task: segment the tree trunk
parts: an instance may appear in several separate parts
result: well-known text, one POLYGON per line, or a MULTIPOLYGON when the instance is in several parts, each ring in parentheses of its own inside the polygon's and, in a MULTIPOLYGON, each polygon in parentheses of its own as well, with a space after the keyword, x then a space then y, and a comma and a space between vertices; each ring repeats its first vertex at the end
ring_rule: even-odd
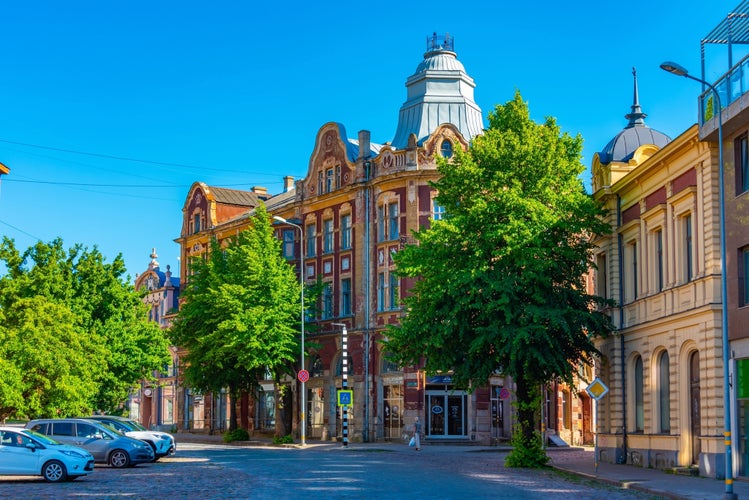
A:
POLYGON ((538 390, 535 385, 530 383, 524 376, 520 375, 515 379, 519 425, 523 436, 529 443, 533 439, 536 428, 536 420, 538 400, 537 396, 538 390))

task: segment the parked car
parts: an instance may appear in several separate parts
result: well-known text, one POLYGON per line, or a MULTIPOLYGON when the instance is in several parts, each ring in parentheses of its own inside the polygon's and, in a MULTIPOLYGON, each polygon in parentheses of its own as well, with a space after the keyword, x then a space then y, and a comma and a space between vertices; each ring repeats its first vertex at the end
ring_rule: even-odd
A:
POLYGON ((0 475, 41 475, 46 481, 55 482, 70 481, 90 473, 94 470, 94 457, 86 450, 78 447, 66 445, 48 437, 37 433, 31 430, 14 427, 1 426, 0 431, 0 475))
POLYGON ((26 427, 63 443, 83 448, 93 455, 95 462, 108 464, 116 469, 154 461, 154 455, 150 446, 142 441, 122 435, 113 429, 98 422, 83 419, 67 418, 60 419, 43 419, 33 420, 26 424, 26 427))
POLYGON ((163 432, 150 430, 135 421, 123 417, 107 415, 94 415, 94 416, 84 418, 104 423, 109 425, 127 436, 144 441, 152 447, 155 456, 155 460, 165 456, 170 455, 176 452, 176 443, 173 435, 163 432))

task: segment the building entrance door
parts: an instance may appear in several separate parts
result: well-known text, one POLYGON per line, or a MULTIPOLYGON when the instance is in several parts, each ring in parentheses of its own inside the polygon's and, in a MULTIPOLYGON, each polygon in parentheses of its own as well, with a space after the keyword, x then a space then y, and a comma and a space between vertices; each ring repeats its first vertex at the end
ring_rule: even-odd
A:
POLYGON ((425 395, 427 415, 426 422, 426 436, 432 438, 467 438, 467 421, 466 394, 462 391, 427 390, 425 395))

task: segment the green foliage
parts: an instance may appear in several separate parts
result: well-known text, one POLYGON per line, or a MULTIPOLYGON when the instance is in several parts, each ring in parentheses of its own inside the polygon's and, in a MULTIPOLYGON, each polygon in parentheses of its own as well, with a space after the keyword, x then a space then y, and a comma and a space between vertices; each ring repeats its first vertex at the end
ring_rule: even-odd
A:
POLYGON ((89 413, 93 410, 115 411, 127 397, 128 389, 170 360, 167 339, 158 327, 147 319, 145 307, 133 287, 122 280, 125 270, 121 255, 108 264, 97 249, 89 250, 78 245, 66 251, 60 238, 48 243, 39 242, 21 254, 12 240, 5 238, 0 245, 0 259, 7 271, 0 279, 0 418, 65 416, 89 413))
POLYGON ((543 448, 540 432, 534 432, 532 436, 528 437, 524 435, 523 431, 519 425, 513 433, 511 441, 512 449, 505 459, 505 464, 507 467, 526 468, 540 468, 546 466, 549 460, 543 448))
POLYGON ((188 385, 204 392, 216 392, 226 387, 235 397, 239 392, 254 389, 267 368, 273 373, 284 371, 291 372, 291 365, 296 360, 299 346, 300 297, 301 289, 293 268, 282 256, 280 242, 274 235, 270 219, 263 205, 257 208, 250 227, 222 243, 212 240, 208 259, 196 258, 191 261, 192 274, 182 293, 184 302, 175 320, 170 333, 173 342, 188 351, 184 373, 188 385))
POLYGON ((608 317, 597 310, 603 299, 587 294, 584 277, 592 262, 590 236, 611 231, 603 219, 604 209, 585 191, 579 176, 586 170, 581 162, 582 138, 562 133, 552 117, 539 124, 531 120, 527 105, 517 92, 514 98, 489 114, 489 128, 474 140, 468 152, 457 151, 451 160, 438 159, 441 178, 434 183, 438 203, 445 207, 446 217, 413 234, 419 244, 407 246, 394 256, 399 275, 415 279, 415 284, 403 304, 410 313, 388 331, 387 349, 404 365, 422 365, 428 373, 452 370, 454 383, 467 389, 486 382, 498 369, 529 387, 555 379, 571 379, 580 363, 589 363, 597 353, 592 337, 610 333, 612 326, 608 317))
POLYGON ((238 428, 231 431, 228 431, 223 434, 223 441, 228 443, 235 441, 248 441, 250 438, 249 434, 247 430, 243 428, 238 428))
POLYGON ((294 440, 292 436, 290 435, 287 435, 283 436, 274 436, 273 439, 273 444, 293 444, 294 440))

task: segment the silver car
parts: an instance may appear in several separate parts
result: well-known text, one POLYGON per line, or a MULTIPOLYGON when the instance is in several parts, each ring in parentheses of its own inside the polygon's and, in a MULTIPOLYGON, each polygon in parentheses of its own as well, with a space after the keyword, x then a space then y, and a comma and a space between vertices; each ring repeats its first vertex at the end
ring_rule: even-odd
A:
POLYGON ((39 419, 30 421, 25 427, 52 438, 63 443, 80 447, 88 451, 93 455, 95 462, 108 464, 115 468, 122 468, 142 463, 152 462, 154 458, 152 448, 145 442, 122 435, 107 426, 97 422, 81 419, 64 418, 60 419, 39 419))

